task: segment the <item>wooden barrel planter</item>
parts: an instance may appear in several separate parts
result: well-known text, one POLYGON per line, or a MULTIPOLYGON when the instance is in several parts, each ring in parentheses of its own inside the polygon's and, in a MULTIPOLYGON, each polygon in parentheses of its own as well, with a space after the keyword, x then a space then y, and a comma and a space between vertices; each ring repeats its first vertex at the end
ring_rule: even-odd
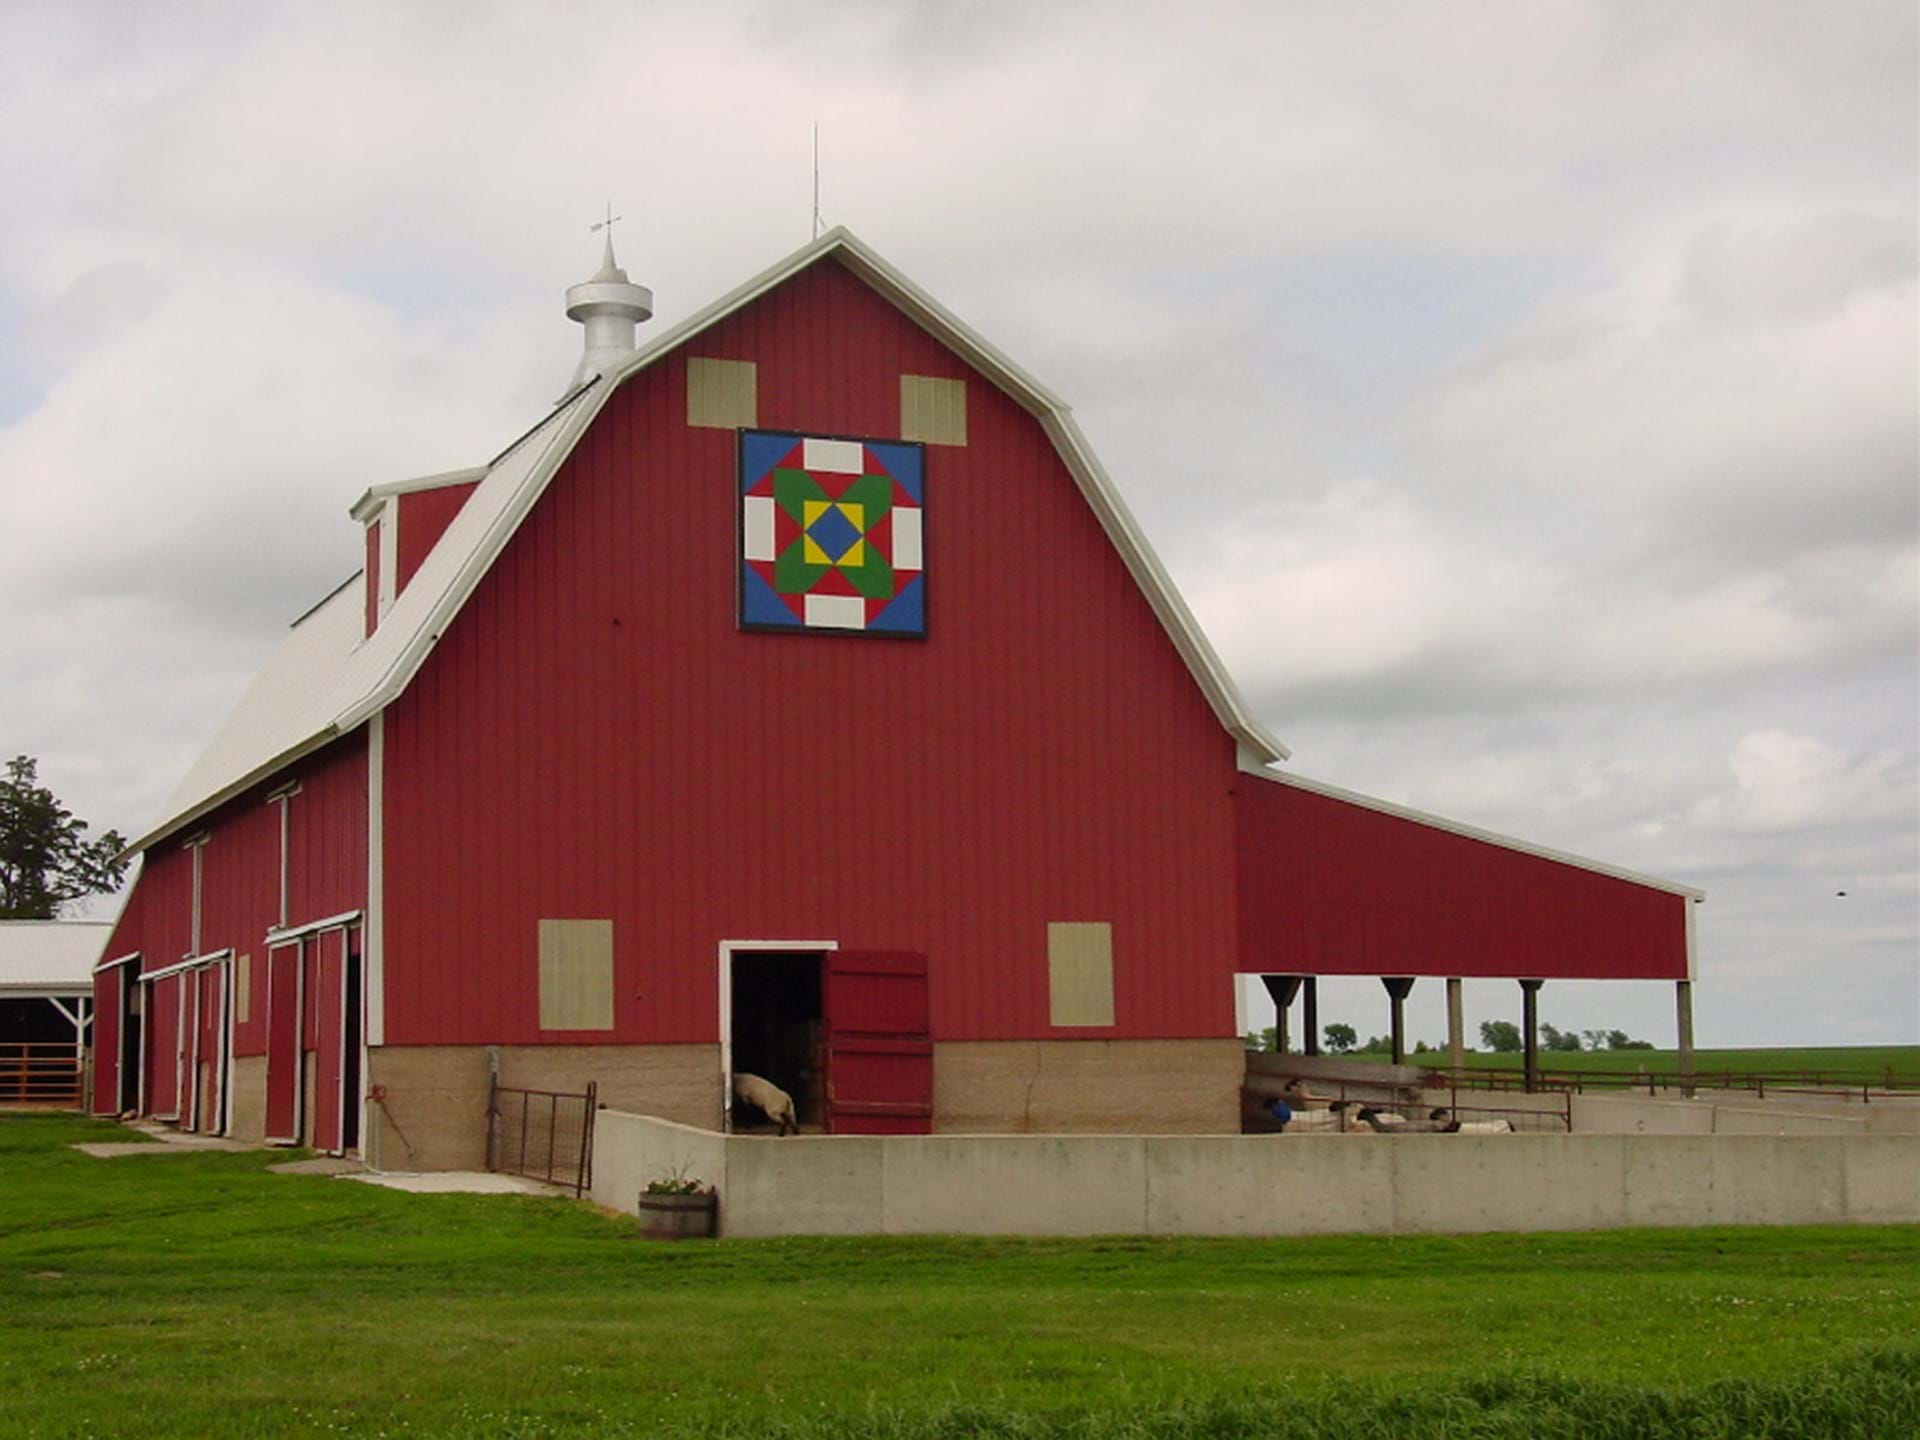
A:
POLYGON ((641 1193, 638 1199, 639 1228, 642 1238, 669 1240, 712 1237, 716 1230, 718 1196, 716 1191, 682 1194, 641 1193))

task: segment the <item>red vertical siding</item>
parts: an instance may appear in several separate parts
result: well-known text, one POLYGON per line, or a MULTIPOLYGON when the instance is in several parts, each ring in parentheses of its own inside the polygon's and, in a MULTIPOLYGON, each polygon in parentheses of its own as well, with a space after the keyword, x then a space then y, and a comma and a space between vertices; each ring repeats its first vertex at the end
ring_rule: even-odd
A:
MULTIPOLYGON (((118 1111, 119 1061, 119 1038, 122 973, 127 984, 135 984, 142 964, 138 962, 96 973, 93 979, 95 1025, 93 1061, 95 1114, 112 1114, 118 1111)), ((102 953, 102 959, 112 960, 144 949, 145 892, 141 885, 146 864, 142 861, 102 953)), ((127 1057, 130 1066, 138 1064, 138 1054, 127 1057)))
POLYGON ((386 720, 385 824, 387 1038, 390 1043, 537 1042, 536 920, 542 916, 615 919, 617 1041, 697 1041, 717 1038, 716 948, 722 939, 837 939, 847 946, 926 952, 937 1039, 1233 1034, 1233 746, 1035 420, 837 265, 819 264, 692 343, 686 354, 756 361, 761 427, 895 438, 902 373, 966 379, 969 445, 927 448, 927 640, 740 633, 736 627, 735 435, 687 426, 684 355, 658 364, 616 394, 386 720), (1048 1023, 1046 924, 1101 919, 1114 925, 1116 1026, 1055 1032, 1048 1023))
MULTIPOLYGON (((367 866, 366 743, 362 730, 310 756, 211 813, 193 828, 207 837, 201 849, 201 954, 234 951, 236 973, 243 957, 251 975, 249 1015, 234 1024, 234 1055, 261 1055, 266 1045, 266 933, 280 921, 280 809, 265 796, 291 779, 300 781, 289 817, 289 925, 297 925, 366 907, 367 866)), ((175 836, 145 852, 132 890, 107 946, 107 959, 139 950, 145 972, 163 968, 185 957, 192 939, 193 855, 175 836)), ((111 1058, 96 1050, 96 1089, 112 1082, 111 1058)), ((95 983, 97 1010, 104 1010, 112 988, 104 978, 95 983)), ((151 1051, 150 1031, 142 1042, 151 1051)))
POLYGON ((375 521, 366 525, 364 530, 365 558, 364 635, 371 636, 377 628, 379 619, 379 603, 381 580, 381 522, 375 521))
POLYGON ((364 728, 340 741, 298 771, 302 790, 289 803, 289 925, 298 926, 366 906, 368 817, 366 740, 364 728))
POLYGON ((406 494, 398 498, 400 524, 397 533, 395 587, 397 593, 404 589, 477 485, 473 482, 443 486, 406 494))
POLYGON ((1565 978, 1687 978, 1686 897, 1407 820, 1290 786, 1242 776, 1234 801, 1239 827, 1241 968, 1251 972, 1323 974, 1565 978))

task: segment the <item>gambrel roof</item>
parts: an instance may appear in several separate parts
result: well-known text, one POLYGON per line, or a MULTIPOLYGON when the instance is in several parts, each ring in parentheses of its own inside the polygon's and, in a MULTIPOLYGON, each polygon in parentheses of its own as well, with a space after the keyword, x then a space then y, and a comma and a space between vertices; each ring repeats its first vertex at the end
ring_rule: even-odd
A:
POLYGON ((841 226, 794 253, 666 332, 566 398, 545 419, 485 468, 484 477, 369 637, 361 640, 365 578, 355 577, 303 620, 260 674, 170 801, 166 816, 129 848, 144 849, 302 756, 355 729, 400 695, 619 385, 808 267, 832 257, 986 377, 1040 423, 1242 757, 1260 764, 1286 759, 1289 751, 1255 719, 1075 422, 1067 405, 841 226))

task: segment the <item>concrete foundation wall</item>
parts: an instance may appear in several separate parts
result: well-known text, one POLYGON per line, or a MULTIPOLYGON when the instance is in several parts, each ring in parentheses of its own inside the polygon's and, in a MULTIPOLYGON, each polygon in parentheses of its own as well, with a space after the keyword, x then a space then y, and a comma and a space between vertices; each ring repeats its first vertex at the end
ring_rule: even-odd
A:
MULTIPOLYGON (((369 1050, 369 1082, 385 1087, 385 1104, 370 1103, 362 1153, 373 1168, 402 1171, 482 1169, 486 1162, 486 1108, 489 1090, 489 1046, 390 1047, 369 1050)), ((497 1046, 500 1080, 504 1086, 562 1092, 581 1092, 589 1081, 598 1082, 600 1100, 612 1108, 642 1109, 670 1120, 718 1127, 721 1112, 718 1045, 669 1046, 497 1046)))
POLYGON ((934 1050, 934 1128, 938 1134, 1237 1133, 1245 1050, 1239 1038, 1216 1039, 938 1042, 934 1050))
POLYGON ((384 1102, 369 1102, 362 1152, 371 1168, 396 1171, 484 1169, 486 1158, 486 1110, 489 1087, 487 1047, 384 1047, 371 1048, 368 1057, 368 1084, 385 1088, 384 1102))
POLYGON ((633 1214, 641 1185, 657 1175, 689 1175, 721 1189, 720 1226, 726 1235, 919 1233, 1248 1235, 1518 1231, 1666 1225, 1920 1222, 1920 1141, 1898 1136, 1572 1135, 1345 1137, 1138 1136, 726 1137, 641 1116, 602 1112, 596 1134, 594 1200, 633 1214))
POLYGON ((247 1144, 264 1144, 264 1121, 266 1064, 264 1056, 246 1056, 233 1058, 233 1079, 227 1135, 231 1138, 247 1144))

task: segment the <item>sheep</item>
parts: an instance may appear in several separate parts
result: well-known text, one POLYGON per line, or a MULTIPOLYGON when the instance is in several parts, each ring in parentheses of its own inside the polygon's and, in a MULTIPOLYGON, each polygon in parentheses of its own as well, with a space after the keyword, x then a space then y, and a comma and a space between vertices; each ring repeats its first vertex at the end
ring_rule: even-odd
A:
POLYGON ((735 1098, 760 1109, 779 1126, 779 1134, 783 1137, 790 1133, 798 1135, 799 1129, 793 1100, 787 1092, 762 1077, 744 1072, 736 1072, 732 1078, 732 1087, 735 1098))
POLYGON ((1485 1135, 1514 1133, 1514 1126, 1510 1120, 1503 1118, 1492 1120, 1462 1122, 1456 1118, 1448 1121, 1442 1133, 1485 1135))
POLYGON ((1336 1112, 1329 1110, 1294 1112, 1286 1125, 1286 1133, 1330 1132, 1338 1130, 1340 1117, 1336 1112))

